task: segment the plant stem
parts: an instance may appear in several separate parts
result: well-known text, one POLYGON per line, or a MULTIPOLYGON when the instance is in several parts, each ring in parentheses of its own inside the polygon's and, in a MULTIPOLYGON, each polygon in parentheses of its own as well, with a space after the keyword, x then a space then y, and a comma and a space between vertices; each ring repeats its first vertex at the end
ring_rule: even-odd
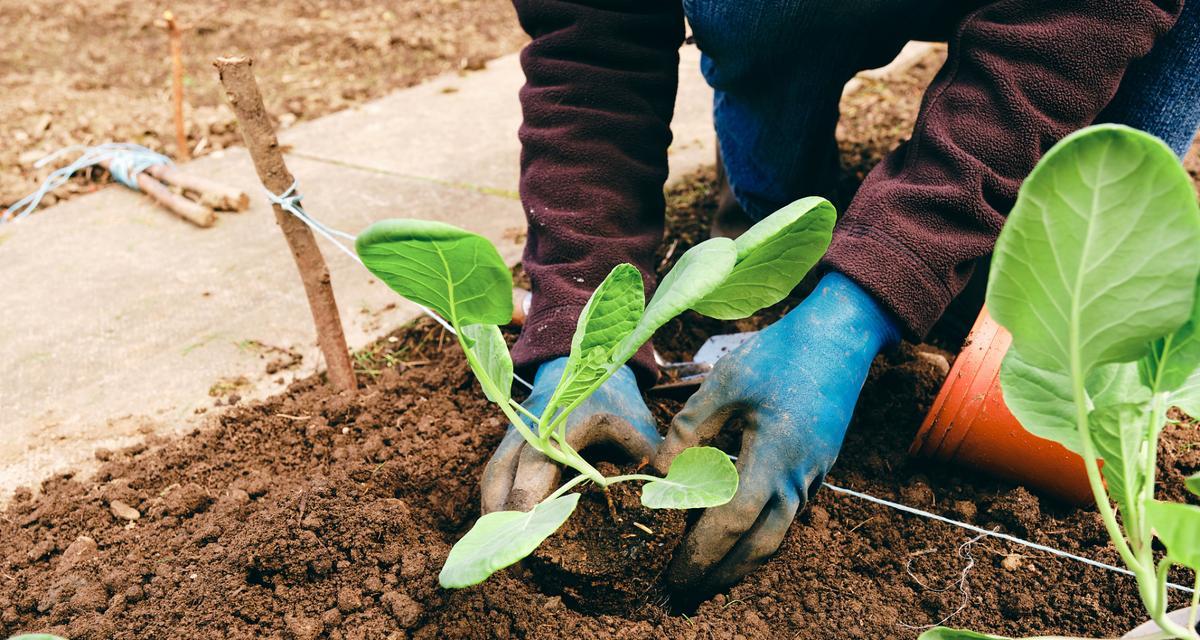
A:
MULTIPOLYGON (((1145 441, 1146 451, 1142 459, 1143 464, 1142 473, 1143 484, 1140 488, 1139 506, 1147 505, 1154 498, 1157 470, 1157 440, 1166 421, 1168 394, 1155 392, 1152 399, 1149 418, 1150 422, 1147 432, 1148 437, 1145 441)), ((1152 536, 1144 507, 1138 509, 1138 540, 1147 548, 1151 547, 1150 540, 1152 536)))
MULTIPOLYGON (((1168 601, 1166 587, 1170 569, 1175 563, 1169 554, 1162 558, 1157 567, 1157 584, 1159 601, 1155 609, 1150 609, 1151 619, 1165 632, 1173 638, 1188 639, 1194 640, 1200 638, 1196 632, 1194 621, 1185 628, 1178 625, 1167 616, 1168 601)), ((1197 596, 1196 592, 1193 592, 1193 610, 1191 616, 1195 613, 1194 608, 1197 596)))
POLYGON ((582 482, 589 480, 588 476, 582 475, 578 475, 562 485, 545 499, 543 502, 547 502, 555 499, 561 496, 574 487, 582 482))
MULTIPOLYGON (((564 463, 587 476, 599 485, 605 487, 611 482, 589 463, 567 442, 565 437, 556 437, 556 439, 565 452, 567 457, 574 461, 564 463)), ((547 442, 547 447, 552 446, 547 442)))
MULTIPOLYGON (((485 369, 479 361, 462 336, 462 332, 455 318, 448 319, 454 328, 455 336, 472 370, 489 397, 495 397, 502 395, 494 383, 487 374, 485 369)), ((530 444, 549 457, 558 460, 555 456, 547 452, 545 447, 540 446, 539 442, 528 426, 513 409, 508 402, 496 403, 513 425, 530 444)))
POLYGON ((1200 615, 1200 570, 1196 570, 1190 609, 1187 626, 1190 629, 1195 629, 1200 615))
POLYGON ((608 478, 607 479, 607 483, 612 484, 628 481, 634 481, 638 480, 647 481, 660 481, 664 478, 643 474, 627 474, 608 478))
POLYGON ((1082 443, 1084 463, 1090 487, 1107 532, 1123 561, 1135 574, 1140 586, 1145 580, 1146 569, 1135 556, 1129 546, 1117 521, 1102 480, 1098 463, 1098 456, 1091 438, 1088 420, 1088 404, 1084 381, 1084 372, 1077 349, 1072 349, 1071 358, 1071 374, 1074 400, 1076 407, 1076 423, 1082 443))
POLYGON ((1167 584, 1169 572, 1174 563, 1172 559, 1169 555, 1165 555, 1158 564, 1156 569, 1158 605, 1157 609, 1151 611, 1151 616, 1156 619, 1165 614, 1168 606, 1167 599, 1167 584))
POLYGON ((527 410, 522 405, 512 398, 509 398, 509 405, 536 423, 539 419, 538 416, 527 410))

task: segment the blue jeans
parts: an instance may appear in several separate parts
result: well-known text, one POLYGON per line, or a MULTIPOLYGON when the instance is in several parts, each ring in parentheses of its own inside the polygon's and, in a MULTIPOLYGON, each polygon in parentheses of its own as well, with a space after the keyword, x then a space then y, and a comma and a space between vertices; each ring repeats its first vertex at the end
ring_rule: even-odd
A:
MULTIPOLYGON (((859 71, 887 64, 910 39, 943 40, 959 19, 980 4, 956 0, 683 0, 683 6, 702 54, 701 71, 715 91, 714 119, 726 174, 736 200, 751 217, 758 220, 798 197, 816 194, 834 197, 841 168, 835 136, 842 86, 859 71)), ((1175 27, 1156 46, 1152 54, 1132 65, 1115 98, 1097 121, 1121 122, 1158 135, 1182 157, 1200 125, 1200 0, 1188 0, 1175 27)))

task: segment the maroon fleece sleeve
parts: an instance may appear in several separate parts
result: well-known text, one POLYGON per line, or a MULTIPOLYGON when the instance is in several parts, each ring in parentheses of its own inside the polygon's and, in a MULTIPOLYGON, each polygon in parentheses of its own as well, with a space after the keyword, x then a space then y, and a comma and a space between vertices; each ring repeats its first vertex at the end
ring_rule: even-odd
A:
MULTIPOLYGON (((520 55, 527 82, 520 92, 524 120, 518 135, 522 143, 520 191, 529 226, 523 264, 532 282, 531 308, 513 354, 517 368, 527 370, 545 361, 568 354, 577 318, 591 293, 617 263, 631 263, 642 271, 648 297, 655 285, 653 258, 662 237, 667 154, 677 86, 678 50, 685 34, 680 0, 515 0, 518 17, 533 40, 520 55)), ((649 344, 640 350, 631 363, 644 385, 658 376, 649 344)))
POLYGON ((1129 63, 1148 53, 1156 39, 1170 29, 1182 6, 1182 0, 1009 0, 991 3, 965 17, 951 38, 949 58, 926 93, 911 139, 892 153, 869 174, 838 225, 823 264, 852 278, 893 311, 912 337, 922 338, 969 279, 978 259, 989 254, 1023 179, 1046 150, 1066 134, 1090 124, 1113 96, 1129 63))

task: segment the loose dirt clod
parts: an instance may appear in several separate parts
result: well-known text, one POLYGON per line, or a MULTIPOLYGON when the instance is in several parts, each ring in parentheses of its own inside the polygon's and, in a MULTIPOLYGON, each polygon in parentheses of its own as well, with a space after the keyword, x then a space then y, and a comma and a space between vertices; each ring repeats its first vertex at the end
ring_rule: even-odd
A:
POLYGON ((110 504, 110 509, 115 517, 129 521, 135 521, 141 517, 140 512, 127 504, 119 500, 113 500, 110 504))

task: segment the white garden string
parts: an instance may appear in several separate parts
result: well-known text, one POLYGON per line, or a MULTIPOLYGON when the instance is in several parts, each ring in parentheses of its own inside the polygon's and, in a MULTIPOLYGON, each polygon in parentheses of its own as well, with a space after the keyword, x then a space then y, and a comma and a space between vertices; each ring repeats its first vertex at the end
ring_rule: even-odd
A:
MULTIPOLYGON (((952 525, 977 533, 993 537, 1048 553, 1057 556, 1074 560, 1095 567, 1131 576, 1136 575, 1130 570, 1101 562, 1026 540, 1007 534, 989 530, 939 515, 849 489, 838 487, 823 481, 822 486, 836 492, 852 496, 903 512, 952 525)), ((1192 593, 1194 589, 1168 582, 1167 586, 1186 593, 1192 593)))
MULTIPOLYGON (((906 513, 952 525, 983 535, 993 537, 1061 557, 1074 560, 1095 567, 1127 575, 1134 576, 1132 571, 1019 538, 1011 535, 989 530, 963 522, 849 489, 822 482, 823 486, 835 492, 848 495, 906 513)), ((283 194, 277 195, 267 191, 268 200, 295 216, 316 232, 331 242, 340 250, 359 264, 363 264, 358 255, 337 238, 355 241, 355 236, 329 227, 308 215, 299 204, 302 196, 295 194, 296 181, 283 194)), ((422 312, 436 321, 452 334, 456 334, 453 327, 429 308, 418 304, 422 312)), ((1190 594, 1194 589, 1168 582, 1168 587, 1190 594)), ((531 390, 533 385, 514 374, 515 379, 531 390)))
MULTIPOLYGON (((944 593, 957 586, 961 599, 958 608, 935 623, 923 625, 910 625, 901 621, 897 625, 914 630, 923 630, 943 625, 952 618, 968 607, 970 596, 970 590, 968 580, 968 576, 976 561, 970 550, 971 545, 983 538, 984 534, 979 534, 961 544, 957 550, 957 555, 967 560, 966 564, 960 572, 958 579, 951 582, 944 587, 936 589, 929 587, 912 572, 913 557, 909 557, 905 564, 906 571, 910 577, 925 590, 934 593, 944 593)), ((938 551, 934 548, 917 554, 917 556, 938 551)))

